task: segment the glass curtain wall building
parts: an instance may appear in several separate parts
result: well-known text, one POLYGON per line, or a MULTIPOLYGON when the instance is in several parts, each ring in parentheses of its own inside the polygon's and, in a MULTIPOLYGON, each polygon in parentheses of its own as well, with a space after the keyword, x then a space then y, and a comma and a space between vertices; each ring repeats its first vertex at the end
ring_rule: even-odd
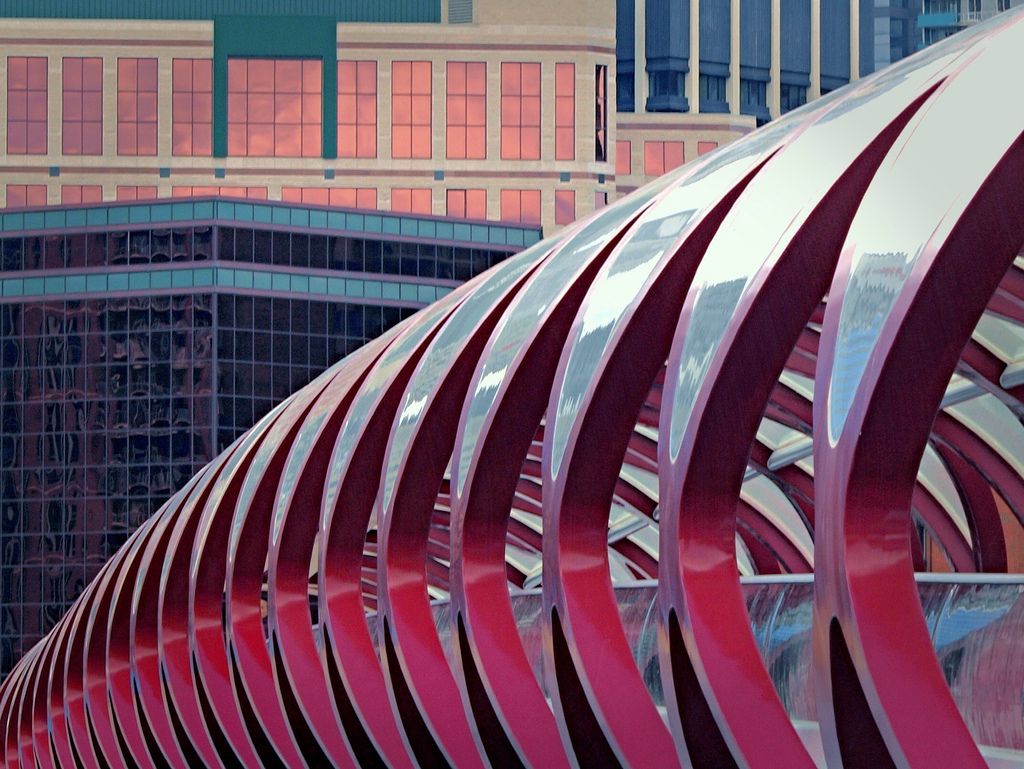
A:
POLYGON ((3 214, 0 219, 0 673, 6 673, 22 652, 51 627, 126 537, 197 471, 272 407, 338 360, 456 286, 541 237, 537 229, 419 217, 383 215, 306 206, 200 199, 186 202, 121 206, 84 206, 3 214))

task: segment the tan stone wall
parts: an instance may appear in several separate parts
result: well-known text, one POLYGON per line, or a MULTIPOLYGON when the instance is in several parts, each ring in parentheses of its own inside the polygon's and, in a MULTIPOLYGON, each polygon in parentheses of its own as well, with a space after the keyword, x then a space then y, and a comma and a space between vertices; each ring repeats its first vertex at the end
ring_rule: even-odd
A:
POLYGON ((59 203, 61 184, 102 185, 105 199, 114 200, 117 185, 158 185, 161 195, 170 195, 171 182, 178 184, 213 184, 211 158, 180 158, 171 156, 171 61, 176 57, 212 58, 213 24, 208 22, 145 22, 1 20, 0 39, 3 43, 0 59, 0 132, 6 139, 0 143, 0 204, 6 205, 6 184, 48 184, 48 202, 59 203), (116 155, 116 70, 118 57, 158 57, 160 74, 159 125, 159 155, 154 157, 124 157, 116 155), (104 89, 103 156, 66 156, 61 153, 62 99, 62 57, 87 57, 98 56, 104 59, 104 89), (6 135, 7 115, 7 60, 9 56, 48 56, 48 155, 7 155, 6 135), (158 178, 161 166, 181 169, 185 176, 171 180, 158 178), (203 181, 183 181, 197 170, 203 181), (60 177, 49 177, 49 167, 61 168, 60 177))
MULTIPOLYGON (((115 199, 117 185, 156 185, 161 197, 170 196, 174 186, 266 187, 271 200, 280 198, 282 187, 375 187, 379 208, 390 209, 392 188, 430 188, 434 214, 445 215, 448 189, 486 189, 489 219, 499 219, 502 189, 541 189, 544 230, 554 232, 554 195, 559 188, 575 190, 577 218, 593 211, 596 192, 607 192, 609 201, 643 183, 643 141, 648 140, 685 140, 687 161, 697 156, 697 141, 710 140, 724 144, 752 129, 753 120, 739 115, 615 114, 614 3, 572 0, 557 4, 534 2, 512 3, 476 0, 474 24, 432 25, 340 24, 338 30, 338 59, 378 61, 378 153, 375 159, 267 158, 196 158, 171 155, 171 60, 180 57, 209 58, 213 56, 213 22, 145 22, 0 20, 0 92, 6 94, 7 56, 49 56, 49 154, 45 156, 6 155, 6 141, 0 142, 0 206, 6 205, 6 184, 48 184, 48 202, 59 203, 61 184, 101 184, 105 201, 115 199), (101 56, 104 61, 104 152, 102 156, 65 156, 60 152, 62 56, 101 56), (159 153, 154 158, 116 155, 116 70, 118 57, 155 57, 159 59, 159 153), (433 146, 431 159, 409 160, 391 158, 391 63, 400 60, 432 61, 433 146), (487 157, 482 160, 450 160, 445 157, 446 69, 447 61, 487 62, 487 157), (540 62, 542 76, 541 161, 501 160, 501 63, 508 62, 540 62), (576 159, 571 161, 554 161, 554 74, 559 61, 576 64, 576 159), (595 161, 595 66, 608 66, 609 161, 595 161), (615 139, 632 141, 632 172, 627 178, 615 178, 615 139), (49 177, 49 167, 60 167, 60 177, 49 177), (170 178, 159 177, 159 168, 170 168, 170 178), (215 168, 225 169, 224 179, 214 177, 215 168), (336 174, 332 182, 323 177, 329 168, 336 174)), ((6 98, 0 98, 0 134, 6 136, 6 98)), ((643 78, 642 65, 638 62, 638 92, 643 78)))
MULTIPOLYGON (((556 230, 554 219, 554 190, 575 189, 578 217, 592 212, 595 190, 602 189, 614 197, 614 163, 595 161, 594 110, 595 87, 594 72, 598 63, 609 67, 609 92, 614 84, 614 35, 612 27, 596 33, 586 30, 486 26, 474 25, 418 26, 344 25, 339 26, 339 59, 374 59, 378 61, 378 157, 376 161, 356 161, 367 174, 406 172, 380 185, 379 206, 390 207, 390 187, 430 187, 433 191, 434 213, 444 215, 446 189, 486 189, 489 218, 499 218, 501 189, 541 189, 544 232, 556 230), (391 62, 402 60, 430 60, 433 65, 433 157, 429 160, 394 160, 390 158, 391 62), (470 61, 487 63, 487 157, 483 160, 450 160, 445 157, 445 73, 447 61, 470 61), (541 160, 501 160, 501 66, 502 62, 537 62, 541 64, 541 160), (557 62, 573 62, 576 66, 576 160, 554 161, 554 68, 557 62), (445 172, 444 181, 434 181, 435 169, 445 172), (562 171, 570 174, 570 182, 559 182, 562 171)), ((614 103, 610 103, 609 129, 613 131, 614 103)))
POLYGON ((485 25, 503 25, 522 28, 545 27, 549 31, 561 29, 570 33, 581 28, 591 27, 597 30, 614 29, 615 21, 615 2, 611 0, 562 0, 556 3, 539 0, 519 0, 515 2, 504 0, 474 0, 474 23, 485 25))
MULTIPOLYGON (((160 196, 169 196, 173 186, 266 186, 270 199, 279 198, 282 186, 377 187, 379 208, 390 208, 391 188, 431 188, 434 214, 445 214, 447 189, 486 188, 489 219, 500 217, 500 189, 541 189, 545 231, 554 230, 554 189, 576 189, 578 216, 592 211, 595 190, 604 189, 614 198, 613 163, 594 161, 594 68, 598 63, 609 67, 609 89, 613 93, 614 61, 614 17, 609 14, 594 27, 522 26, 519 11, 493 14, 494 23, 465 25, 338 25, 338 59, 375 59, 378 63, 378 155, 376 159, 218 158, 177 157, 171 154, 171 68, 174 57, 212 58, 213 23, 0 20, 0 33, 6 55, 0 56, 0 83, 6 83, 6 56, 49 56, 49 155, 43 156, 6 155, 6 143, 0 143, 0 167, 4 169, 0 205, 6 204, 6 184, 47 183, 49 203, 59 203, 61 184, 102 184, 105 199, 114 199, 117 185, 157 185, 160 196), (159 100, 160 140, 157 157, 117 156, 116 152, 116 69, 118 57, 157 57, 160 61, 159 100), (64 156, 61 152, 61 56, 101 56, 104 60, 104 152, 102 156, 64 156), (447 61, 485 61, 488 67, 488 154, 485 160, 447 160, 445 144, 445 74, 447 61), (430 60, 433 66, 433 158, 426 160, 391 159, 391 62, 397 60, 430 60), (542 71, 542 160, 514 161, 500 159, 500 73, 502 61, 540 62, 542 71), (576 161, 554 161, 554 66, 560 61, 573 61, 577 67, 576 161), (324 179, 324 169, 336 171, 333 183, 324 179), (159 178, 159 168, 170 168, 171 178, 159 178), (214 168, 225 168, 225 178, 214 178, 214 168), (48 168, 60 167, 60 177, 49 177, 48 168), (558 181, 562 172, 570 173, 569 183, 558 181), (435 180, 437 170, 445 173, 445 180, 435 180)), ((0 99, 0 124, 6 127, 6 99, 0 99)), ((570 16, 558 14, 560 24, 570 16)))

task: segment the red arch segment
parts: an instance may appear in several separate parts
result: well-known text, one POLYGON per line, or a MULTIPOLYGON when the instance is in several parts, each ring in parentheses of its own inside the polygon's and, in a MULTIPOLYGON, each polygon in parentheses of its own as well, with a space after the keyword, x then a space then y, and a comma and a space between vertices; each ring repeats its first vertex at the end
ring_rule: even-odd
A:
POLYGON ((986 98, 987 85, 1024 65, 1024 14, 1009 14, 843 89, 657 181, 474 280, 343 361, 282 404, 212 463, 132 536, 49 635, 19 663, 0 689, 0 733, 5 765, 26 767, 215 766, 698 767, 980 767, 986 765, 937 664, 911 572, 935 560, 958 570, 1005 571, 1024 507, 1024 428, 1005 415, 1022 415, 1017 338, 1024 338, 1023 271, 1014 263, 1024 239, 1024 104, 986 98), (814 668, 799 682, 751 631, 745 573, 814 572, 814 668), (639 628, 622 588, 657 573, 656 599, 639 628), (519 587, 541 591, 525 617, 519 587), (802 686, 799 714, 779 690, 802 686), (971 127, 985 138, 966 146, 958 140, 971 127))

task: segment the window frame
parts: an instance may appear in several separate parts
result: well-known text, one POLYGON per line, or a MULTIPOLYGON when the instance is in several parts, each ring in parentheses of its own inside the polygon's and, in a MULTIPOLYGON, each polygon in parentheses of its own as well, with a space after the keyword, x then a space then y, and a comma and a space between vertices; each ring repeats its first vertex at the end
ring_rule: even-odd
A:
POLYGON ((632 174, 632 141, 628 139, 617 139, 615 143, 616 161, 616 176, 626 176, 632 174), (622 151, 625 144, 625 152, 622 151))
POLYGON ((48 192, 46 184, 6 184, 5 189, 6 200, 5 205, 6 208, 33 208, 48 205, 48 192), (25 202, 12 206, 10 200, 12 191, 20 191, 25 202), (32 200, 31 198, 40 196, 39 195, 43 196, 41 200, 32 200))
POLYGON ((446 65, 446 158, 451 159, 481 160, 487 157, 487 63, 480 61, 448 61, 446 65), (482 92, 471 85, 473 71, 483 84, 482 92), (480 138, 478 142, 470 142, 470 135, 480 138), (474 144, 477 149, 470 151, 474 144), (461 132, 461 143, 458 137, 461 132))
POLYGON ((595 67, 595 162, 608 162, 608 157, 608 65, 598 63, 595 67))
POLYGON ((208 58, 197 58, 177 57, 172 60, 172 130, 171 135, 172 157, 212 157, 213 115, 213 60, 208 58), (179 134, 186 129, 188 133, 188 147, 187 152, 179 141, 179 134), (188 88, 179 83, 179 79, 184 77, 184 68, 187 63, 188 70, 188 88), (197 88, 197 68, 199 71, 200 84, 208 83, 210 88, 197 88), (197 136, 202 137, 202 142, 197 150, 197 136), (206 118, 197 120, 197 112, 206 118))
POLYGON ((542 195, 540 189, 501 189, 500 194, 500 213, 501 221, 506 222, 540 226, 542 218, 542 195), (536 217, 524 218, 523 213, 523 207, 524 196, 528 196, 531 203, 536 202, 536 217), (513 207, 516 212, 515 216, 509 216, 513 207))
POLYGON ((483 188, 451 188, 446 191, 446 216, 454 218, 481 220, 487 220, 487 191, 483 188), (477 212, 481 214, 478 216, 473 214, 477 212))
POLYGON ((379 146, 378 131, 378 105, 379 91, 378 62, 374 60, 338 60, 337 65, 337 95, 338 99, 337 120, 337 157, 347 159, 374 159, 378 157, 379 146), (343 110, 343 103, 350 100, 356 109, 349 111, 343 110), (351 144, 345 137, 351 132, 351 144), (367 144, 363 144, 364 137, 368 137, 367 144), (352 73, 343 71, 352 68, 352 73), (349 113, 353 119, 347 121, 349 113), (366 87, 372 83, 372 90, 366 87))
POLYGON ((391 212, 424 215, 432 215, 433 204, 432 197, 432 189, 428 187, 409 188, 405 187, 396 187, 391 189, 391 212), (401 206, 396 208, 396 198, 402 201, 401 206))
POLYGON ((669 172, 686 163, 685 154, 685 145, 684 141, 668 140, 644 140, 644 175, 650 177, 657 177, 669 172), (679 164, 669 166, 669 149, 674 153, 677 148, 679 152, 679 164), (659 158, 660 170, 651 170, 651 164, 655 152, 659 158))
POLYGON ((555 143, 555 159, 573 161, 576 157, 576 67, 574 62, 557 62, 555 66, 554 125, 555 143), (567 116, 562 110, 563 106, 568 108, 567 116), (562 79, 567 77, 567 82, 562 79))
POLYGON ((47 155, 49 151, 48 135, 49 113, 48 101, 49 87, 49 59, 45 56, 7 56, 7 131, 6 146, 8 155, 47 155), (15 76, 15 69, 24 66, 24 87, 18 87, 12 82, 15 76), (42 99, 41 119, 37 114, 33 116, 34 97, 41 95, 42 99), (12 138, 19 133, 25 134, 22 148, 12 145, 12 138), (22 93, 24 104, 23 110, 17 110, 13 106, 22 93), (40 73, 32 71, 40 66, 42 67, 41 88, 35 78, 40 73), (24 117, 15 117, 14 113, 19 111, 23 111, 24 117), (14 62, 23 62, 19 66, 14 62))
POLYGON ((116 154, 120 156, 154 156, 158 154, 159 133, 158 129, 159 111, 159 60, 155 57, 118 57, 116 67, 117 104, 116 111, 116 154), (140 134, 144 131, 152 137, 151 151, 140 150, 140 134), (145 102, 151 102, 152 119, 140 119, 141 105, 145 102), (151 82, 143 83, 143 65, 147 69, 152 68, 152 73, 146 73, 147 82, 152 74, 151 82))
POLYGON ((391 159, 432 159, 433 62, 429 60, 392 60, 391 147, 391 159), (425 81, 426 89, 422 85, 425 81))
POLYGON ((321 158, 323 154, 323 59, 318 57, 230 57, 228 61, 228 157, 297 158, 321 158), (282 120, 282 112, 293 112, 298 105, 298 119, 282 120), (297 72, 289 72, 290 65, 297 65, 297 72), (297 150, 287 147, 297 140, 297 150), (297 75, 298 90, 292 89, 297 75), (279 82, 282 78, 286 81, 283 87, 279 82), (260 146, 269 141, 269 147, 260 146))
POLYGON ((82 204, 99 203, 103 201, 103 190, 102 185, 98 184, 89 185, 77 184, 61 184, 61 205, 75 205, 82 204))
POLYGON ((576 192, 572 189, 557 189, 555 193, 554 217, 556 225, 568 225, 575 221, 576 217, 576 192))
POLYGON ((100 156, 104 154, 103 143, 103 89, 104 83, 103 58, 95 56, 64 56, 62 60, 62 107, 61 112, 62 154, 76 156, 100 156), (77 146, 69 143, 69 137, 73 137, 76 126, 79 140, 77 146), (91 78, 98 75, 98 87, 86 82, 87 75, 91 78), (88 145, 86 141, 86 127, 93 127, 88 145), (69 106, 72 117, 68 116, 69 106))
POLYGON ((540 62, 501 62, 501 105, 500 116, 501 124, 500 159, 505 160, 538 160, 542 157, 541 138, 541 130, 543 111, 541 100, 542 92, 542 71, 540 62), (531 73, 536 73, 536 94, 531 81, 530 89, 531 93, 524 93, 523 67, 529 67, 531 73), (523 135, 528 130, 531 137, 530 152, 523 152, 523 135), (524 123, 523 113, 529 110, 531 123, 524 123))

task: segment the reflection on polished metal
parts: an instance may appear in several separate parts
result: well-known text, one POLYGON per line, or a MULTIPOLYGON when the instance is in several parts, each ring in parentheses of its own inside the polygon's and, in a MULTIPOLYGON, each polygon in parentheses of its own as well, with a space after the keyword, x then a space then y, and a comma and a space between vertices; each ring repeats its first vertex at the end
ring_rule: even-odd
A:
POLYGON ((1005 578, 915 582, 914 571, 1013 572, 1024 565, 1024 410, 1019 372, 1024 362, 1024 101, 996 98, 994 87, 1024 64, 1024 14, 1010 12, 812 104, 664 178, 488 271, 351 355, 276 408, 202 471, 122 548, 48 637, 27 655, 0 689, 0 736, 9 766, 754 767, 1024 767, 1019 583, 1005 578), (812 573, 750 583, 740 575, 812 573))

